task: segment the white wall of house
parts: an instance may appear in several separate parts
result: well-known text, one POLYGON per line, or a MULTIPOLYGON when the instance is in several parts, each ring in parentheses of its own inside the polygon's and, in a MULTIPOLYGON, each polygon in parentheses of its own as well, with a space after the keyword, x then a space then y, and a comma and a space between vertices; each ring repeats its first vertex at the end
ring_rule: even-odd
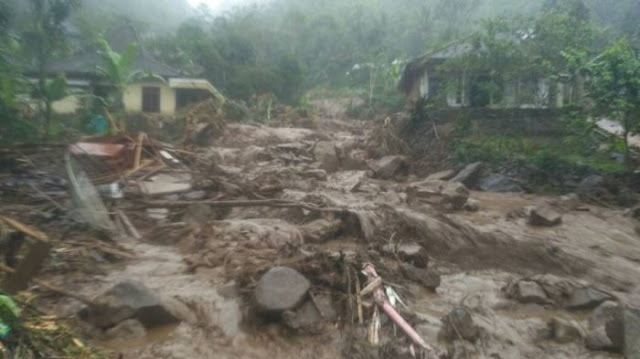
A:
MULTIPOLYGON (((533 84, 522 81, 516 81, 506 82, 504 86, 504 103, 507 108, 548 108, 550 104, 549 102, 550 88, 549 81, 545 79, 539 79, 533 84)), ((559 98, 555 101, 563 101, 559 98)), ((558 97, 562 97, 559 92, 558 97)))
POLYGON ((458 88, 452 89, 447 94, 447 102, 448 106, 456 108, 467 106, 469 103, 468 94, 469 96, 469 91, 467 91, 467 80, 464 76, 460 76, 458 88))
MULTIPOLYGON (((466 90, 466 80, 462 75, 460 78, 460 88, 451 91, 447 94, 446 99, 448 107, 462 107, 468 105, 468 94, 466 90)), ((429 74, 426 69, 420 80, 419 87, 419 93, 420 97, 428 97, 435 95, 430 93, 430 83, 429 74)), ((445 85, 443 82, 441 86, 445 85)))
POLYGON ((143 108, 143 87, 155 87, 160 88, 160 113, 167 114, 174 114, 176 107, 176 99, 175 90, 166 84, 155 82, 149 83, 137 83, 128 86, 123 95, 123 101, 124 107, 127 112, 142 112, 143 108))
POLYGON ((75 95, 71 95, 66 97, 61 100, 53 102, 52 107, 53 112, 57 114, 72 114, 79 110, 81 106, 81 101, 80 97, 75 95))
POLYGON ((429 75, 427 70, 425 69, 424 73, 421 78, 420 83, 419 91, 420 97, 427 97, 430 95, 429 92, 429 75))

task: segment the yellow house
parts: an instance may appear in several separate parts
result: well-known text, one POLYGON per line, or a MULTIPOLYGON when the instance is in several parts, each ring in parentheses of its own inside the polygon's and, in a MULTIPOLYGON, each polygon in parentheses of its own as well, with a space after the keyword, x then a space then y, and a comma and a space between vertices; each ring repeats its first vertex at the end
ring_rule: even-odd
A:
MULTIPOLYGON (((215 97, 221 99, 221 95, 207 79, 197 78, 187 76, 179 70, 173 68, 154 59, 145 48, 141 45, 139 55, 132 70, 146 72, 154 75, 154 80, 137 82, 130 85, 125 89, 122 100, 125 111, 133 113, 141 112, 150 113, 172 114, 190 104, 215 97)), ((48 76, 54 77, 60 74, 65 74, 70 88, 78 89, 87 94, 104 97, 109 93, 109 86, 98 75, 96 69, 102 62, 101 56, 94 52, 87 52, 70 58, 56 61, 49 64, 46 69, 48 76)), ((134 28, 130 24, 111 31, 108 37, 108 42, 113 50, 120 53, 126 49, 131 43, 141 44, 140 38, 134 28)), ((53 103, 53 111, 58 114, 69 114, 74 113, 80 109, 83 103, 82 99, 83 95, 71 95, 61 100, 53 103)))

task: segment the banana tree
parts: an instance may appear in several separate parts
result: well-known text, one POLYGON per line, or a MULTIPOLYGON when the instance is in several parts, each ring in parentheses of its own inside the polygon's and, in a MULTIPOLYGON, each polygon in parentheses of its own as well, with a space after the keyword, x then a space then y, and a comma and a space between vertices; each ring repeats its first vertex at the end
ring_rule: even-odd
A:
POLYGON ((101 49, 99 52, 102 62, 96 69, 98 75, 112 87, 112 91, 106 100, 108 104, 118 110, 123 110, 123 96, 126 89, 130 84, 144 77, 144 72, 135 70, 135 63, 139 55, 140 49, 138 44, 132 43, 121 53, 114 51, 106 40, 101 37, 99 44, 101 49))
POLYGON ((138 81, 148 79, 162 82, 166 81, 161 77, 149 72, 136 68, 136 62, 140 53, 140 48, 138 44, 132 43, 121 53, 115 52, 104 38, 100 38, 99 43, 100 48, 99 55, 101 57, 102 63, 96 69, 98 75, 113 89, 105 100, 105 110, 112 125, 115 125, 115 121, 111 118, 108 108, 111 108, 117 112, 120 112, 124 110, 123 96, 128 86, 138 81))

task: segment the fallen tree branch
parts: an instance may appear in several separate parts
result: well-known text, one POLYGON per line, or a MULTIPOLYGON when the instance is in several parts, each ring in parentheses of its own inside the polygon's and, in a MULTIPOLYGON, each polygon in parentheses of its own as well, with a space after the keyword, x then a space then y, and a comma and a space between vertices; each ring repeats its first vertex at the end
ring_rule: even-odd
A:
POLYGON ((337 208, 319 207, 307 203, 290 201, 277 199, 269 199, 267 200, 242 200, 220 201, 148 201, 143 203, 149 208, 178 208, 193 205, 207 205, 213 207, 225 208, 234 207, 259 207, 296 208, 306 209, 306 210, 318 212, 344 213, 349 210, 342 208, 337 208))

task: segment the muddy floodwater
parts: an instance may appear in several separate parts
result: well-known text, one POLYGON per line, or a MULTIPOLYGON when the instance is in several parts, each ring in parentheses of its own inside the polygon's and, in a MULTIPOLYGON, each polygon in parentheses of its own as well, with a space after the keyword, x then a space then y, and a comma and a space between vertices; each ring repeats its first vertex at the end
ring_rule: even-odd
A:
MULTIPOLYGON (((460 190, 440 179, 436 193, 427 188, 433 184, 412 173, 409 158, 370 158, 365 145, 370 125, 329 119, 312 129, 229 123, 213 146, 191 149, 199 159, 192 174, 193 190, 203 190, 204 200, 258 200, 271 199, 311 204, 316 207, 284 206, 246 206, 219 208, 202 203, 151 210, 133 205, 123 207, 143 237, 139 240, 125 236, 117 240, 118 246, 131 254, 131 258, 117 261, 101 260, 83 267, 45 271, 44 277, 53 283, 90 298, 98 297, 120 282, 136 280, 167 302, 178 323, 147 329, 140 333, 107 338, 89 323, 75 322, 92 343, 124 359, 165 358, 340 358, 395 357, 382 349, 371 351, 365 337, 372 307, 365 307, 363 324, 359 324, 355 312, 349 310, 351 290, 338 283, 342 265, 372 261, 408 306, 401 311, 424 340, 448 358, 623 358, 620 350, 590 350, 585 343, 591 314, 601 301, 574 304, 580 290, 591 290, 620 305, 640 303, 640 240, 633 221, 624 211, 571 202, 572 198, 513 193, 463 192, 478 205, 471 211, 455 207, 460 190), (268 269, 281 265, 294 267, 310 280, 312 295, 330 298, 338 315, 315 325, 312 330, 294 329, 279 319, 256 313, 253 292, 257 282, 268 269), (447 339, 442 336, 445 317, 456 308, 466 308, 479 332, 474 340, 447 339), (562 216, 561 225, 533 227, 528 221, 525 208, 547 206, 562 216), (421 266, 383 248, 387 245, 416 245, 429 256, 421 266), (558 319, 576 324, 576 338, 556 340, 548 324, 558 319), (420 272, 438 276, 428 282, 420 272)), ((384 317, 381 334, 381 344, 409 349, 410 341, 384 317)), ((45 301, 60 317, 74 316, 85 305, 72 299, 49 298, 45 301)), ((365 283, 361 273, 349 275, 348 288, 352 288, 356 276, 365 283)), ((176 201, 174 195, 159 200, 176 201)), ((333 108, 328 115, 340 116, 333 108)))

